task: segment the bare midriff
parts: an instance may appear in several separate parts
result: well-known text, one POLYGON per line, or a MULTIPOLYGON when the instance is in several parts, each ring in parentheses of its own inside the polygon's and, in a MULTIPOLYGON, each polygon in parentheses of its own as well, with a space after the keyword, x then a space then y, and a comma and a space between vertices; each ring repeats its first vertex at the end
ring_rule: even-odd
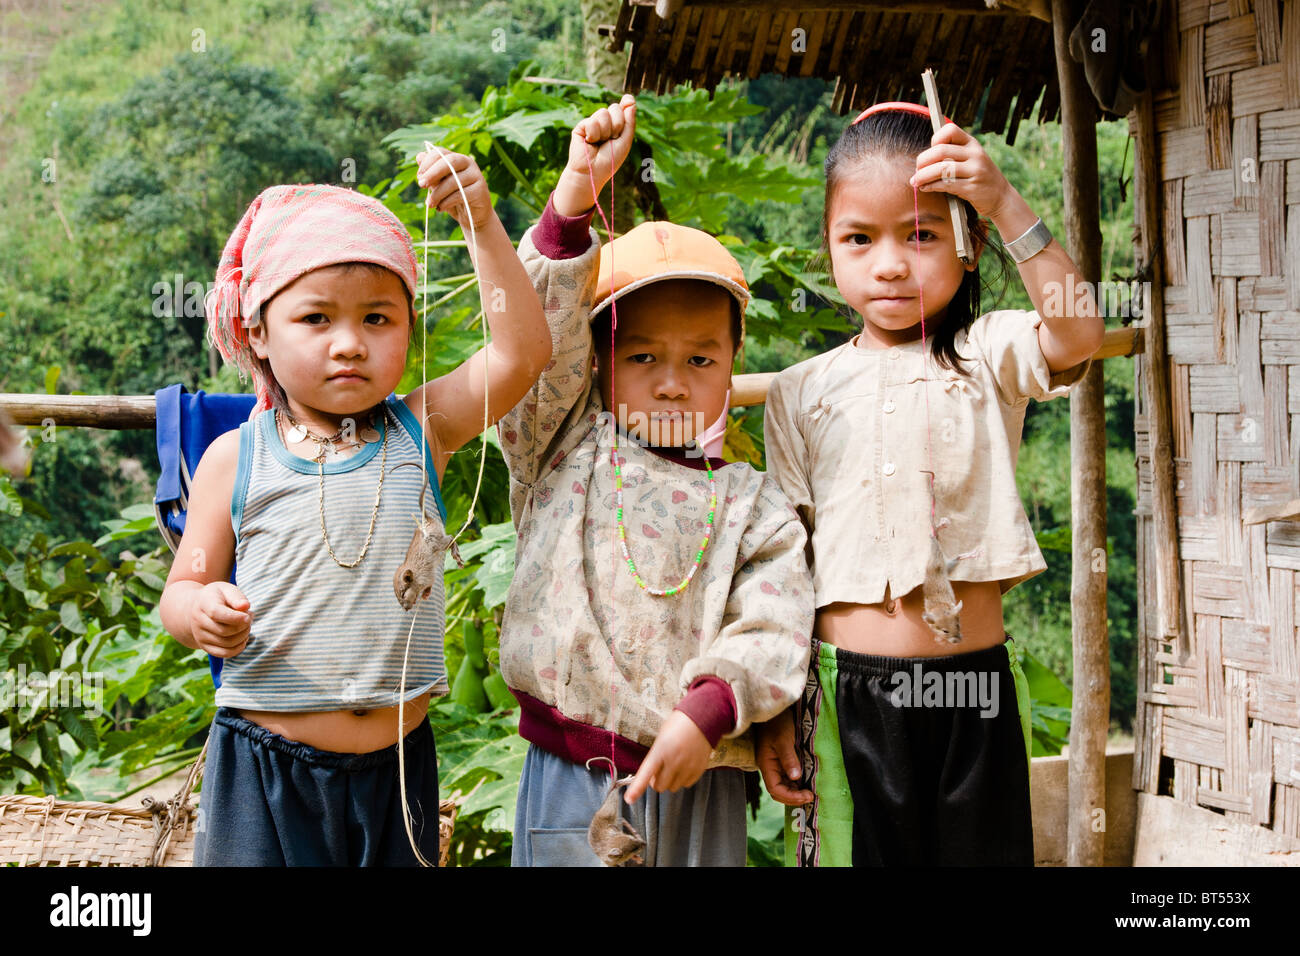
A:
MULTIPOLYGON (((315 712, 272 712, 252 710, 237 710, 243 717, 287 739, 300 742, 320 750, 342 753, 367 753, 397 744, 396 726, 398 705, 368 710, 346 710, 315 712)), ((431 693, 425 693, 404 703, 403 736, 415 729, 425 718, 431 693)))
POLYGON ((977 582, 955 581, 953 586, 956 599, 962 603, 960 618, 962 640, 956 644, 938 639, 923 619, 924 603, 920 586, 891 603, 861 604, 837 602, 818 609, 814 629, 815 636, 823 642, 855 652, 893 657, 936 657, 977 651, 1003 643, 1005 639, 1000 586, 997 581, 977 582))

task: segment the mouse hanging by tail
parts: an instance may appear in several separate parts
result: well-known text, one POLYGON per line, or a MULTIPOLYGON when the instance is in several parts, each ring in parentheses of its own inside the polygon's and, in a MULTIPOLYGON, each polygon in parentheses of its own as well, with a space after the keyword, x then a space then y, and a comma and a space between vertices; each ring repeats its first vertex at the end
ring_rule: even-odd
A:
MULTIPOLYGON (((449 549, 459 567, 466 567, 453 539, 440 521, 427 515, 423 506, 428 485, 426 481, 421 488, 417 525, 404 560, 394 575, 394 591, 400 605, 408 611, 420 600, 428 596, 444 565, 443 553, 449 549)), ((401 462, 393 470, 405 465, 420 467, 414 462, 401 462)))
POLYGON ((930 539, 930 547, 922 589, 924 605, 923 620, 929 625, 937 640, 953 644, 961 642, 960 621, 961 602, 956 600, 949 575, 956 565, 956 559, 947 562, 940 547, 937 535, 938 529, 947 525, 949 521, 945 519, 933 527, 930 539))
MULTIPOLYGON (((612 782, 605 798, 593 817, 588 829, 588 843, 603 865, 611 867, 643 864, 641 852, 646 842, 635 829, 622 815, 622 791, 634 778, 632 774, 612 782)), ((609 762, 609 757, 592 758, 609 762)))

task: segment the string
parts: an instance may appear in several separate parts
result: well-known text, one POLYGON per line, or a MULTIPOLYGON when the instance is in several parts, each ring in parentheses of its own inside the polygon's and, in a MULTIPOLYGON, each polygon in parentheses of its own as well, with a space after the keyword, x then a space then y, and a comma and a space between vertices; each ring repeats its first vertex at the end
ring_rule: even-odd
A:
POLYGON ((918 293, 921 315, 922 369, 922 384, 926 410, 926 435, 927 463, 929 468, 931 507, 931 538, 938 537, 935 529, 936 507, 934 482, 935 478, 933 467, 928 379, 925 374, 928 353, 926 345, 925 310, 924 304, 919 231, 919 185, 914 184, 914 240, 916 253, 918 293))
MULTIPOLYGON (((594 153, 584 134, 584 145, 587 156, 589 181, 591 185, 594 205, 604 224, 609 242, 608 251, 610 262, 610 303, 611 321, 608 375, 610 384, 611 428, 614 432, 611 453, 613 470, 617 470, 619 466, 617 447, 617 404, 615 396, 614 365, 614 346, 617 324, 617 314, 614 294, 613 231, 610 219, 606 215, 599 202, 599 191, 595 183, 593 167, 599 148, 594 153)), ((614 541, 611 547, 611 581, 610 604, 611 616, 606 618, 610 636, 611 671, 610 690, 610 774, 613 781, 617 780, 615 731, 616 685, 617 669, 615 663, 615 649, 616 641, 612 618, 615 602, 614 598, 618 576, 617 523, 614 529, 614 541)), ((614 180, 613 143, 611 139, 610 213, 612 217, 614 202, 614 180)))
MULTIPOLYGON (((484 405, 484 420, 479 467, 475 486, 465 521, 453 537, 450 549, 474 520, 484 472, 488 445, 487 432, 490 425, 490 409, 489 398, 487 305, 483 298, 482 281, 479 270, 476 234, 468 199, 458 175, 448 158, 447 163, 465 209, 472 266, 475 272, 483 318, 481 324, 483 343, 484 405)), ((429 207, 426 201, 425 210, 425 231, 426 243, 423 250, 425 283, 422 289, 422 314, 427 311, 428 273, 427 268, 428 247, 427 243, 429 207)), ((427 483, 427 465, 424 453, 424 430, 422 426, 421 433, 421 465, 427 483)), ((425 147, 444 158, 449 155, 439 147, 425 140, 425 147)), ((422 381, 426 381, 426 370, 427 351, 421 350, 422 381)), ((422 391, 422 412, 427 422, 427 391, 422 391)))
MULTIPOLYGON (((488 444, 487 431, 490 426, 488 359, 487 306, 483 299, 482 282, 479 272, 477 241, 470 205, 462 183, 445 151, 426 141, 425 148, 446 160, 465 210, 471 263, 476 276, 481 306, 483 310, 482 331, 483 335, 484 417, 481 452, 478 474, 465 522, 452 538, 449 549, 473 521, 484 472, 488 444)), ((414 838, 407 795, 404 753, 404 706, 399 704, 397 711, 397 743, 399 762, 399 785, 405 830, 414 853, 421 866, 432 867, 437 866, 424 857, 414 838)), ((426 198, 424 213, 423 282, 421 289, 421 327, 428 312, 428 236, 430 208, 426 198)), ((426 428, 428 423, 427 389, 421 389, 420 461, 423 483, 428 485, 426 428)), ((405 691, 411 640, 420 604, 416 602, 404 649, 399 693, 405 691)), ((427 383, 427 350, 421 342, 421 383, 427 383)), ((424 521, 423 513, 418 520, 424 521)))

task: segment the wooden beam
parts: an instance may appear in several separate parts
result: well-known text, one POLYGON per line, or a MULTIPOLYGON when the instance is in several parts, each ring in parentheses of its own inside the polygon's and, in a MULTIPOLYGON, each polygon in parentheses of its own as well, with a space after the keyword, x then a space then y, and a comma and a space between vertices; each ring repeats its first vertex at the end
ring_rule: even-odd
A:
MULTIPOLYGON (((1104 861, 1105 813, 1105 745, 1109 727, 1110 671, 1107 609, 1107 577, 1106 444, 1103 365, 1094 363, 1070 395, 1071 477, 1073 700, 1069 744, 1069 805, 1067 863, 1071 866, 1101 866, 1104 861)), ((1080 272, 1078 281, 1096 283, 1101 273, 1101 244, 1096 134, 1097 108, 1082 69, 1070 56, 1067 37, 1073 20, 1071 0, 1052 0, 1052 24, 1061 101, 1065 222, 1070 255, 1080 272)))
MULTIPOLYGON (((58 395, 11 393, 0 393, 0 414, 8 413, 16 425, 39 426, 50 420, 58 427, 91 427, 109 429, 151 429, 155 426, 154 395, 117 396, 109 395, 58 395)), ((764 404, 769 386, 777 373, 747 373, 733 376, 731 406, 736 408, 764 404)), ((1130 356, 1143 351, 1142 330, 1130 327, 1106 331, 1101 347, 1093 355, 1094 361, 1109 358, 1130 356)))

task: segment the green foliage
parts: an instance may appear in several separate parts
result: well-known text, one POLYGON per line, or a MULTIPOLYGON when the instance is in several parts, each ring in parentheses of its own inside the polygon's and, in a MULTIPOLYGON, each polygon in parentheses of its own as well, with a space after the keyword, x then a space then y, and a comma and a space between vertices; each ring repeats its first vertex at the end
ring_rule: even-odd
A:
POLYGON ((115 372, 103 383, 108 390, 151 390, 163 383, 157 377, 141 381, 140 372, 173 378, 193 369, 193 356, 202 354, 205 322, 200 292, 212 278, 223 243, 253 197, 270 182, 328 181, 336 164, 300 122, 301 104, 286 93, 277 70, 239 63, 228 48, 215 44, 203 54, 182 53, 158 75, 142 78, 120 99, 98 110, 90 123, 99 158, 90 171, 90 185, 73 206, 80 221, 100 227, 113 243, 89 270, 99 280, 87 293, 88 305, 114 320, 83 327, 72 345, 77 362, 96 365, 110 361, 109 341, 115 372), (195 282, 193 297, 183 286, 195 282), (174 289, 178 273, 182 278, 181 290, 174 289))
POLYGON ((1025 676, 1031 704, 1031 736, 1032 756, 1047 756, 1059 754, 1068 741, 1072 702, 1071 691, 1057 675, 1027 649, 1017 643, 1015 647, 1018 662, 1025 676))
POLYGON ((517 733, 517 715, 509 711, 476 712, 445 699, 433 705, 429 714, 437 741, 440 787, 443 798, 454 796, 460 800, 460 810, 453 834, 452 859, 456 865, 509 865, 516 793, 528 744, 517 733))
MULTIPOLYGON (((127 551, 116 562, 99 550, 99 545, 139 534, 147 507, 153 525, 150 505, 129 509, 100 541, 57 541, 38 531, 13 550, 0 547, 0 663, 3 667, 4 726, 0 731, 0 792, 100 794, 120 792, 127 774, 166 761, 209 717, 210 698, 177 707, 167 703, 191 690, 183 676, 200 668, 202 657, 164 636, 151 608, 157 603, 167 570, 157 551, 136 558, 127 551), (142 721, 131 720, 146 695, 150 696, 142 721)), ((22 510, 42 514, 39 504, 20 497, 22 510)), ((0 490, 13 491, 7 478, 0 477, 0 490)))
POLYGON ((784 838, 785 810, 783 805, 776 802, 765 793, 761 797, 760 807, 756 818, 747 819, 747 865, 757 867, 784 867, 784 838))
MULTIPOLYGON (((637 141, 628 161, 654 189, 669 219, 716 233, 736 256, 755 295, 747 311, 747 343, 801 338, 804 332, 849 332, 850 326, 823 302, 839 299, 833 287, 812 264, 816 251, 769 241, 744 242, 725 233, 728 206, 733 200, 796 203, 816 182, 805 170, 763 155, 730 156, 724 148, 726 126, 759 111, 734 90, 719 90, 711 100, 703 91, 682 91, 660 96, 645 93, 638 98, 637 141)), ((483 170, 499 210, 512 201, 522 204, 531 216, 539 215, 562 167, 572 126, 616 94, 583 86, 539 84, 523 78, 533 63, 522 63, 512 74, 508 87, 487 89, 477 110, 443 116, 433 123, 404 127, 384 140, 406 158, 397 175, 377 185, 374 192, 420 236, 424 207, 405 198, 414 183, 414 155, 427 139, 446 148, 473 155, 483 170)), ((446 362, 473 350, 477 341, 461 324, 466 313, 451 312, 439 319, 437 348, 446 362)), ((472 276, 458 272, 433 279, 429 292, 449 298, 472 291, 472 276)), ((439 260, 451 254, 447 244, 430 245, 429 253, 439 260)), ((624 231, 631 223, 616 224, 624 231)))

